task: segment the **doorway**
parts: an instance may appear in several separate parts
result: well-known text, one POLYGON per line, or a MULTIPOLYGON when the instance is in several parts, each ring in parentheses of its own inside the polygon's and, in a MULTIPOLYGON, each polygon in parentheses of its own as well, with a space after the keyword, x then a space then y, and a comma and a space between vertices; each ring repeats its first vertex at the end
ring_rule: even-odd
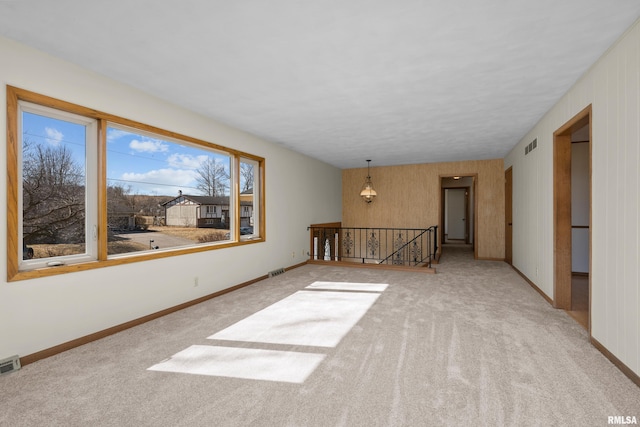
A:
POLYGON ((554 307, 565 310, 590 332, 591 272, 591 169, 592 160, 591 147, 591 106, 588 106, 554 133, 553 159, 554 191, 554 307))
POLYGON ((446 176, 440 176, 441 195, 439 228, 440 248, 442 252, 446 246, 458 245, 467 247, 469 252, 473 251, 474 258, 477 258, 476 248, 477 232, 477 199, 476 195, 477 183, 477 174, 472 175, 446 176))

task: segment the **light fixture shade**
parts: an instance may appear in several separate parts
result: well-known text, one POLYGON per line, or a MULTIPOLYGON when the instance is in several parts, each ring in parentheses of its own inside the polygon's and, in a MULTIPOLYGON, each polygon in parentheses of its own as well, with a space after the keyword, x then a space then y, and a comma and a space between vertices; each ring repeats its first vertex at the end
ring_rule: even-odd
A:
POLYGON ((366 203, 371 203, 377 195, 377 193, 374 188, 369 173, 369 162, 372 160, 367 160, 368 164, 368 173, 365 181, 361 190, 360 195, 366 203))
POLYGON ((366 182, 362 189, 360 193, 360 196, 368 203, 372 202, 373 198, 377 196, 377 193, 373 187, 370 181, 366 182))

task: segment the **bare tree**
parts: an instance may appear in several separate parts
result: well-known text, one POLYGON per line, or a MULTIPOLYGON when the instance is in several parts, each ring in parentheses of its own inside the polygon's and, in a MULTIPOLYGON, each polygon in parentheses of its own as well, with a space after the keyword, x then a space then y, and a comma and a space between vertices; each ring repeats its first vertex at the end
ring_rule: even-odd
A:
POLYGON ((133 188, 129 185, 125 186, 121 184, 112 184, 107 187, 107 217, 108 225, 114 229, 126 229, 129 225, 129 216, 135 212, 135 199, 129 196, 133 188))
POLYGON ((241 190, 243 192, 248 190, 253 189, 254 181, 254 165, 252 164, 241 162, 240 165, 241 182, 243 183, 241 190))
POLYGON ((23 153, 23 235, 26 243, 84 243, 85 201, 84 170, 73 158, 72 152, 64 146, 53 147, 25 142, 23 153))
POLYGON ((207 161, 203 162, 197 170, 198 176, 196 177, 197 189, 203 194, 209 196, 222 196, 226 194, 229 187, 229 173, 224 164, 217 162, 213 158, 209 157, 207 161))
POLYGON ((113 183, 107 187, 107 216, 108 224, 114 231, 118 229, 125 229, 129 227, 139 225, 136 223, 132 223, 130 218, 138 218, 142 216, 154 216, 154 224, 159 222, 158 217, 164 210, 161 204, 174 198, 170 196, 161 196, 147 195, 134 193, 131 185, 125 185, 113 183))

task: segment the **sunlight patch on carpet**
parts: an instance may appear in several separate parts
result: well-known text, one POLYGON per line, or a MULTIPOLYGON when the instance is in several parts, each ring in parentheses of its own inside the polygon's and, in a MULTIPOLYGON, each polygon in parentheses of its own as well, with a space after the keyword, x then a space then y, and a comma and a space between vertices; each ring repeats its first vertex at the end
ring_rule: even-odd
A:
POLYGON ((380 294, 364 293, 298 291, 292 295, 260 311, 209 337, 211 339, 311 346, 328 347, 335 347, 376 301, 380 294))
POLYGON ((363 283, 341 282, 337 282, 317 281, 304 288, 307 289, 317 289, 334 290, 357 291, 362 291, 381 292, 385 291, 389 284, 375 283, 363 283))
POLYGON ((164 361, 152 366, 147 370, 156 371, 237 378, 294 383, 303 383, 309 375, 313 372, 326 356, 322 354, 226 347, 193 345, 164 361))

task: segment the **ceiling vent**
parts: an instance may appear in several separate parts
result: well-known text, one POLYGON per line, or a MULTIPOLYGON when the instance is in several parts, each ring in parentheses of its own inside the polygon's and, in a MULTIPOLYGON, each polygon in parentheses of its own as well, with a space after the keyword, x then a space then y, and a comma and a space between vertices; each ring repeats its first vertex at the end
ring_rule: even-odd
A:
POLYGON ((6 374, 20 369, 21 366, 19 357, 17 355, 6 359, 0 360, 0 375, 6 374))
POLYGON ((527 145, 525 147, 525 155, 529 154, 532 151, 537 147, 537 138, 535 139, 527 145))

